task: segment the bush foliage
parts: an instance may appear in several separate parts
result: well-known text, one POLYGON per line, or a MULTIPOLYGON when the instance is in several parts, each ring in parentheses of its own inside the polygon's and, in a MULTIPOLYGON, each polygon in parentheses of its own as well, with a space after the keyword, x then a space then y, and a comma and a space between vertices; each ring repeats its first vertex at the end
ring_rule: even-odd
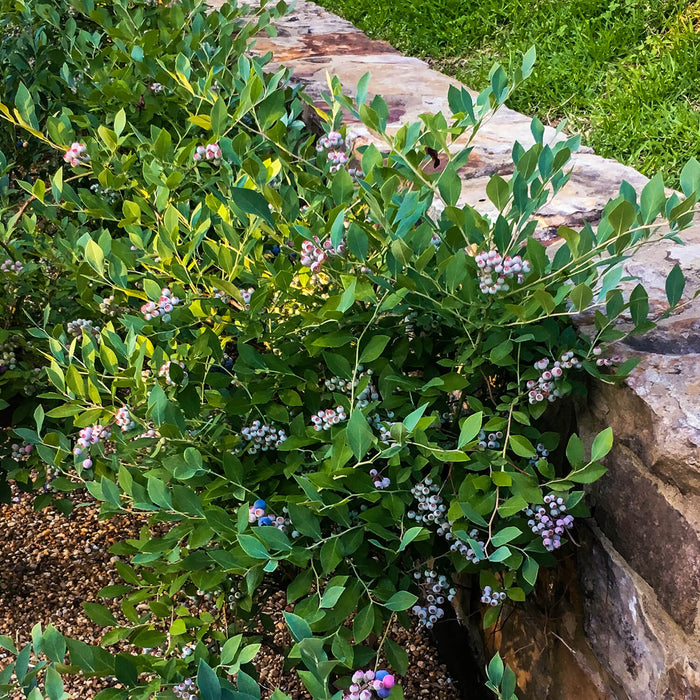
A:
MULTIPOLYGON (((32 643, 18 651, 7 637, 0 642, 18 658, 0 673, 0 688, 22 687, 29 698, 63 698, 62 674, 84 672, 118 679, 99 699, 173 697, 184 677, 195 676, 201 700, 260 698, 254 659, 261 641, 251 630, 264 603, 260 584, 272 581, 295 607, 285 616, 294 642, 287 659, 314 698, 341 698, 354 670, 372 666, 381 648, 398 675, 407 672, 407 653, 386 634, 392 622, 434 624, 443 613, 430 572, 446 577, 444 599, 456 595, 449 578, 458 571, 476 576, 488 601, 483 625, 495 624, 505 600, 520 601, 533 589, 540 566, 550 566, 575 517, 586 516, 582 486, 601 477, 613 436, 601 432, 587 455, 580 439, 547 429, 547 408, 585 390, 585 377, 619 383, 635 364, 609 356, 608 344, 652 327, 646 291, 639 285, 623 296, 620 263, 655 233, 652 224, 663 215, 673 238, 690 222, 700 179, 700 165, 691 161, 682 178, 685 197, 666 194, 661 178, 652 179, 639 198, 628 185, 609 203, 598 226, 559 230, 562 242, 551 255, 537 239, 535 214, 565 183, 576 136, 547 144, 539 120, 532 123, 534 146, 514 148, 512 177, 492 176, 486 192, 497 213, 488 218, 460 201, 460 169, 480 124, 532 70, 534 51, 511 80, 499 66, 475 102, 465 90, 450 90, 451 115, 422 115, 421 121, 387 134, 388 108, 380 96, 367 101, 368 75, 350 99, 333 79, 322 110, 288 81, 289 73, 247 53, 253 36, 286 7, 246 16, 232 4, 212 12, 195 0, 163 5, 124 0, 112 3, 2 0, 0 171, 3 329, 2 410, 12 430, 4 446, 3 476, 25 489, 43 489, 34 503, 69 512, 84 488, 100 503, 102 516, 138 511, 150 513, 153 528, 112 548, 123 583, 101 591, 121 609, 87 602, 87 615, 110 628, 97 648, 36 627, 32 643), (180 602, 198 592, 213 596, 222 617, 193 616, 180 602), (571 319, 583 311, 593 313, 593 338, 579 334, 571 319), (369 128, 372 139, 358 147, 346 121, 369 128), (108 651, 116 642, 128 642, 130 651, 108 651), (436 173, 425 169, 431 160, 443 160, 436 173)), ((505 698, 514 693, 514 677, 497 658, 489 668, 489 683, 505 698)), ((679 303, 684 280, 676 267, 667 284, 670 305, 679 303)))

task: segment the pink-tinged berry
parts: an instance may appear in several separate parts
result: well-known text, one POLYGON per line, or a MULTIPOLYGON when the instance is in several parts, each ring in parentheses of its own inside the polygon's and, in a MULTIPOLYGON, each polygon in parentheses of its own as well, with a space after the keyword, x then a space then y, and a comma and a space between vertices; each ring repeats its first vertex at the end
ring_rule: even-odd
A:
POLYGON ((23 269, 23 264, 19 261, 14 261, 10 259, 6 259, 0 266, 0 271, 5 272, 13 272, 19 274, 23 269))
POLYGON ((65 152, 63 157, 65 162, 69 163, 73 167, 83 164, 85 164, 90 160, 90 156, 87 154, 85 145, 77 142, 74 142, 65 152))
POLYGON ((202 146, 197 146, 193 155, 193 159, 195 162, 199 162, 203 160, 209 161, 216 165, 220 163, 222 156, 222 151, 217 142, 202 146))

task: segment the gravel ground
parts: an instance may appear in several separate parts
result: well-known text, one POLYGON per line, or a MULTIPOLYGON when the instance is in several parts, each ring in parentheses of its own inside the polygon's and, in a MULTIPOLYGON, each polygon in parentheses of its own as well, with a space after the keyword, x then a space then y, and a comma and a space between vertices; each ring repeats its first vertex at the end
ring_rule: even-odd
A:
MULTIPOLYGON (((119 582, 108 548, 119 539, 136 537, 147 520, 146 515, 119 516, 106 521, 98 521, 98 507, 93 501, 77 507, 68 518, 50 508, 34 513, 29 495, 16 492, 12 504, 0 504, 0 525, 5 534, 0 544, 0 633, 10 636, 18 646, 29 641, 31 628, 39 621, 44 627, 51 622, 61 633, 91 644, 98 642, 104 630, 87 618, 80 605, 86 601, 97 601, 97 593, 102 587, 119 582)), ((407 632, 397 625, 390 632, 391 638, 405 646, 409 653, 409 674, 399 679, 407 699, 459 700, 460 696, 428 635, 418 628, 407 632)), ((284 656, 277 650, 287 648, 292 644, 282 616, 285 610, 292 611, 293 607, 286 604, 284 593, 280 591, 271 596, 264 611, 274 620, 274 633, 267 633, 256 661, 265 698, 277 685, 295 700, 309 699, 295 672, 284 672, 284 656)), ((110 682, 100 679, 65 677, 65 689, 76 699, 89 700, 110 682)), ((0 649, 0 669, 6 655, 0 649)), ((24 695, 18 694, 13 700, 20 700, 24 695)))

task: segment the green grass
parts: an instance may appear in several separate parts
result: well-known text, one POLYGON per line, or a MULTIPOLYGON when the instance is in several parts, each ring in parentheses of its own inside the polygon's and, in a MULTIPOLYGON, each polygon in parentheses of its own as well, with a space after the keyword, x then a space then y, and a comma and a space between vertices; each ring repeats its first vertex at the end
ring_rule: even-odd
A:
POLYGON ((700 157, 700 0, 451 0, 317 0, 321 5, 347 18, 373 38, 384 38, 404 53, 428 59, 436 69, 455 76, 474 89, 484 87, 492 64, 499 61, 508 70, 532 44, 537 47, 538 59, 533 76, 517 91, 508 106, 554 125, 566 117, 569 131, 579 131, 596 152, 633 166, 648 175, 661 171, 671 185, 677 184, 679 172, 689 157, 700 157))

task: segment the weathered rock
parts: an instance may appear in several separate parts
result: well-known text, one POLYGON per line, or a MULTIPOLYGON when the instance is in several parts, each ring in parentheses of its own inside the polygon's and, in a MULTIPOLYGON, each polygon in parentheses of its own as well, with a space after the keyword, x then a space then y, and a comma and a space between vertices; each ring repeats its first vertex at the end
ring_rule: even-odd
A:
POLYGON ((653 591, 628 565, 603 534, 594 526, 579 531, 583 543, 578 554, 578 565, 585 617, 585 628, 587 639, 598 658, 604 660, 607 667, 622 686, 630 700, 656 700, 661 698, 679 700, 696 700, 700 695, 700 680, 698 670, 700 639, 684 635, 660 606, 653 591))
MULTIPOLYGON (((618 551, 638 574, 654 589, 660 602, 671 617, 688 632, 694 631, 700 598, 700 530, 686 515, 688 504, 685 498, 652 476, 632 451, 619 444, 606 461, 609 467, 608 475, 590 488, 590 501, 596 521, 618 551)), ((584 419, 582 433, 591 424, 584 419)), ((690 517, 696 517, 700 512, 693 508, 690 517)))
POLYGON ((506 662, 515 670, 518 683, 518 697, 524 700, 571 700, 627 700, 627 693, 595 655, 583 632, 583 602, 577 578, 575 557, 569 556, 554 569, 542 571, 535 589, 525 602, 504 611, 503 620, 494 629, 486 631, 487 657, 498 650, 506 662))

